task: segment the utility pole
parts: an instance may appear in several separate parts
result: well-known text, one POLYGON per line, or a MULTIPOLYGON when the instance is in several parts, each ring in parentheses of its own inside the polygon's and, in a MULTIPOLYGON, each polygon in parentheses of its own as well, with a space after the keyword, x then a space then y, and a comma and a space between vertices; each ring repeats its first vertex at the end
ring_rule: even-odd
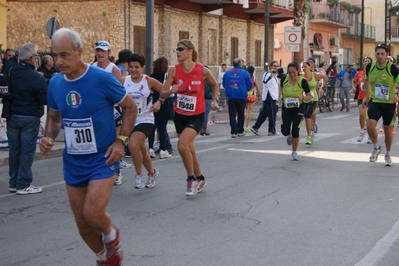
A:
POLYGON ((268 51, 269 35, 268 36, 269 32, 270 17, 269 8, 269 0, 265 0, 265 13, 264 18, 265 16, 264 37, 264 70, 267 71, 268 69, 269 55, 268 51))
POLYGON ((146 61, 145 68, 145 73, 149 76, 151 72, 150 68, 153 61, 153 44, 154 22, 154 0, 147 0, 146 3, 146 29, 145 56, 146 61))
MULTIPOLYGON (((364 0, 362 0, 361 3, 361 28, 360 45, 360 62, 358 63, 362 64, 363 60, 363 55, 364 37, 364 0)), ((362 65, 358 66, 361 67, 362 67, 362 65)))

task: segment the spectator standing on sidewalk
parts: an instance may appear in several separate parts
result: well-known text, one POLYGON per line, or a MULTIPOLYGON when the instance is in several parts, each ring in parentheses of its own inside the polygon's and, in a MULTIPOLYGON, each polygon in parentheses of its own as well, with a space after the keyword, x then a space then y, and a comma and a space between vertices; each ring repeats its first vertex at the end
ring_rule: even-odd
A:
POLYGON ((87 245, 97 256, 97 265, 121 266, 123 262, 123 254, 120 229, 112 223, 110 215, 105 211, 113 189, 117 171, 119 167, 119 160, 124 156, 124 146, 128 144, 137 112, 137 107, 133 99, 127 95, 125 88, 113 75, 82 61, 83 51, 82 43, 79 34, 69 29, 63 28, 55 32, 51 40, 51 46, 56 65, 63 75, 55 75, 49 84, 48 103, 49 108, 46 124, 45 135, 40 142, 40 152, 46 156, 54 145, 54 139, 58 134, 62 123, 64 130, 66 146, 63 155, 63 172, 70 204, 80 235, 87 245), (120 135, 116 135, 114 124, 114 107, 116 103, 124 110, 123 123, 120 129, 120 135))
POLYGON ((277 134, 276 129, 277 102, 279 93, 279 80, 277 76, 278 74, 277 70, 279 66, 278 61, 273 61, 269 63, 271 69, 263 74, 262 82, 263 86, 262 95, 263 105, 261 109, 255 124, 251 129, 254 134, 259 135, 259 129, 266 119, 267 117, 269 121, 268 130, 268 135, 273 136, 277 134))
POLYGON ((19 195, 41 193, 43 188, 32 186, 33 177, 31 169, 36 152, 36 145, 40 124, 40 119, 44 113, 44 107, 47 103, 47 80, 35 70, 36 62, 39 56, 35 47, 32 43, 25 43, 19 49, 19 63, 8 61, 5 71, 8 88, 8 92, 12 95, 9 112, 11 116, 7 118, 7 134, 9 146, 9 191, 19 195))
POLYGON ((350 95, 353 88, 353 79, 357 71, 356 70, 352 64, 348 65, 346 69, 341 71, 338 76, 338 78, 340 81, 339 88, 340 86, 340 94, 339 92, 341 105, 340 111, 342 112, 345 108, 348 113, 350 109, 350 95))
POLYGON ((246 101, 248 92, 252 87, 252 82, 249 73, 241 68, 243 61, 240 57, 233 60, 234 68, 230 70, 226 71, 223 77, 223 87, 225 88, 226 94, 228 101, 228 106, 229 116, 231 131, 231 137, 233 138, 245 136, 244 130, 245 108, 246 101))
POLYGON ((223 77, 225 73, 227 70, 227 66, 224 62, 221 66, 221 70, 219 73, 218 81, 219 87, 219 91, 220 95, 219 100, 219 108, 222 112, 226 105, 226 95, 225 90, 223 86, 223 77))
POLYGON ((367 132, 373 144, 374 148, 370 157, 370 162, 376 162, 382 150, 381 146, 378 142, 378 134, 376 128, 379 119, 382 117, 383 121, 384 129, 386 153, 385 154, 385 166, 392 166, 392 161, 390 156, 390 152, 392 147, 393 139, 392 127, 394 124, 396 104, 398 103, 399 99, 395 84, 399 82, 399 70, 394 64, 387 59, 389 49, 388 45, 381 43, 376 46, 375 50, 376 60, 367 65, 365 73, 366 80, 364 88, 365 89, 364 94, 363 104, 368 107, 367 112, 368 117, 367 124, 367 132))

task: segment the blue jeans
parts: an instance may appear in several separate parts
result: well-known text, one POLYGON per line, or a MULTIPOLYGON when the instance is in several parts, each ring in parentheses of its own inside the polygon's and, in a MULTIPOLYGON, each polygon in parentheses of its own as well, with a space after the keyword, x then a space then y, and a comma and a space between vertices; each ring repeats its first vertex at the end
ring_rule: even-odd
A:
POLYGON ((236 99, 232 100, 228 99, 229 119, 230 120, 231 134, 235 134, 242 133, 244 132, 244 130, 245 110, 246 100, 240 100, 236 99), (237 120, 236 118, 237 115, 237 120))
POLYGON ((36 152, 36 145, 40 123, 40 117, 20 117, 12 115, 11 118, 7 119, 7 134, 9 145, 9 174, 10 178, 9 183, 9 187, 12 188, 23 189, 30 186, 33 179, 31 167, 33 163, 36 152))
POLYGON ((213 100, 211 99, 205 99, 205 112, 204 123, 202 127, 202 131, 206 131, 207 129, 208 120, 209 114, 211 110, 211 105, 213 100))

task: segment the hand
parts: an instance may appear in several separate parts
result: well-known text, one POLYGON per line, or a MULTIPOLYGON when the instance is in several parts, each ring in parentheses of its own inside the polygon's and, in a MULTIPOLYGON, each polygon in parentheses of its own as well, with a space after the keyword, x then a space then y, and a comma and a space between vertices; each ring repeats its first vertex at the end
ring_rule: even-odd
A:
POLYGON ((52 138, 48 137, 43 137, 40 141, 39 148, 40 146, 40 153, 44 155, 49 155, 50 153, 50 151, 54 145, 54 140, 52 138))
POLYGON ((211 110, 215 111, 219 109, 219 106, 216 100, 213 100, 211 104, 211 110))
POLYGON ((394 94, 393 98, 393 102, 396 103, 398 103, 399 101, 399 96, 396 94, 394 94))
POLYGON ((173 85, 171 89, 169 90, 172 91, 174 93, 176 93, 178 90, 180 86, 178 85, 173 85))
POLYGON ((160 110, 161 106, 161 102, 160 101, 156 101, 158 102, 155 102, 152 106, 150 110, 150 112, 158 112, 160 110))
POLYGON ((123 158, 124 152, 124 147, 123 143, 119 140, 116 140, 107 150, 104 156, 104 158, 108 158, 107 162, 106 160, 106 165, 111 165, 115 163, 122 158, 123 158))

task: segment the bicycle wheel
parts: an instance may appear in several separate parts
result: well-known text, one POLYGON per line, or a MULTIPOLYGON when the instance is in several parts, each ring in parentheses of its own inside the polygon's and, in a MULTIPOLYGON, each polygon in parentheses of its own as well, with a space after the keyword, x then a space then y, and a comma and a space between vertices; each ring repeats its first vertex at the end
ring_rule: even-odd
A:
POLYGON ((320 97, 319 96, 319 101, 318 103, 320 112, 322 113, 325 112, 327 105, 327 100, 325 96, 324 95, 320 97))
POLYGON ((334 98, 330 97, 328 99, 328 108, 330 112, 333 112, 334 110, 335 103, 334 98))

